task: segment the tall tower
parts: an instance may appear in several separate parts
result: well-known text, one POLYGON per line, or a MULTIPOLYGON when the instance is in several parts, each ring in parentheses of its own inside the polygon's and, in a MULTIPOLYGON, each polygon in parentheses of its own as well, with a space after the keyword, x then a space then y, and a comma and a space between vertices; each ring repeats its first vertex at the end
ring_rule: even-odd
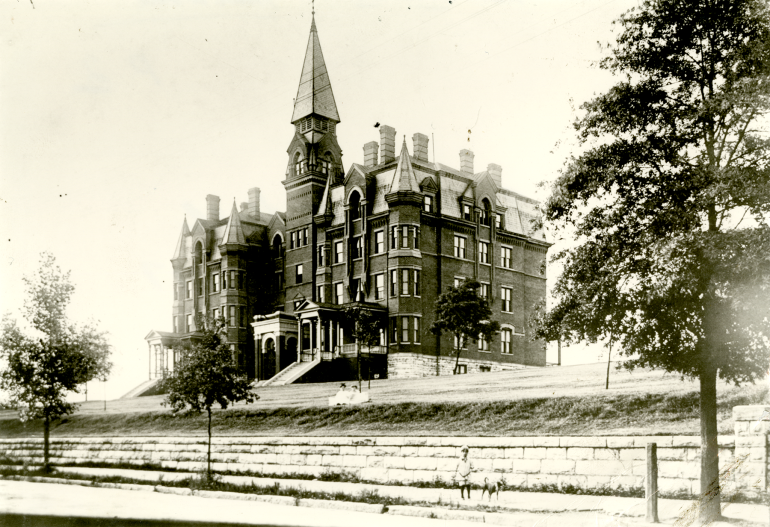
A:
POLYGON ((288 165, 284 184, 287 196, 286 215, 286 254, 285 261, 286 311, 293 312, 295 303, 304 300, 315 300, 316 292, 315 281, 318 253, 316 247, 318 238, 313 219, 318 210, 327 182, 333 185, 343 180, 342 154, 336 135, 336 126, 340 120, 321 48, 315 21, 313 16, 310 33, 291 121, 295 128, 294 135, 288 149, 288 165))

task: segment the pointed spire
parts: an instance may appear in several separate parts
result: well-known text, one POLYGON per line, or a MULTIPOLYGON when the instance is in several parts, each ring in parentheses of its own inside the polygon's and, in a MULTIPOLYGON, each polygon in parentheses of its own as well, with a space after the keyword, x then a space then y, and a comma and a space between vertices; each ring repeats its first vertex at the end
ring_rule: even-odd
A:
POLYGON ((421 190, 412 166, 411 161, 406 143, 405 136, 401 151, 397 167, 391 184, 390 193, 406 191, 410 191, 419 193, 421 190))
POLYGON ((223 234, 221 243, 222 245, 229 244, 235 244, 246 245, 245 237, 236 204, 234 199, 231 213, 227 225, 223 234))
POLYGON ((340 120, 323 56, 313 14, 309 39, 291 121, 293 123, 307 116, 314 114, 339 122, 340 120))
POLYGON ((172 259, 186 258, 186 238, 191 235, 187 222, 185 214, 183 222, 182 230, 172 259))

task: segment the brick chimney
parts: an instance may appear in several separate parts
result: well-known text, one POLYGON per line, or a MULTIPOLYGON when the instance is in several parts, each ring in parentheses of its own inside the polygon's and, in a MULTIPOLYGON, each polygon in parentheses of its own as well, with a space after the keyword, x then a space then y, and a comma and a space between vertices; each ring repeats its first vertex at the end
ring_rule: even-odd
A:
POLYGON ((206 196, 207 208, 207 220, 219 221, 219 209, 220 197, 210 194, 206 196))
POLYGON ((372 141, 365 144, 363 148, 364 150, 364 166, 370 167, 375 166, 378 164, 377 162, 379 145, 376 141, 372 141))
POLYGON ((501 180, 502 166, 495 164, 488 164, 487 170, 491 178, 494 182, 498 188, 502 188, 501 180))
POLYGON ((428 162, 428 151, 429 139, 427 135, 420 133, 414 133, 413 136, 413 147, 414 157, 420 160, 428 162))
POLYGON ((383 125, 379 127, 380 133, 380 142, 381 150, 380 154, 382 163, 386 163, 395 159, 395 138, 396 130, 388 125, 383 125))
POLYGON ((470 150, 464 149, 460 151, 460 166, 461 172, 467 175, 474 175, 474 153, 470 150))
POLYGON ((259 220, 260 218, 260 195, 261 191, 259 187, 254 187, 248 190, 249 201, 248 203, 249 213, 252 218, 259 220))

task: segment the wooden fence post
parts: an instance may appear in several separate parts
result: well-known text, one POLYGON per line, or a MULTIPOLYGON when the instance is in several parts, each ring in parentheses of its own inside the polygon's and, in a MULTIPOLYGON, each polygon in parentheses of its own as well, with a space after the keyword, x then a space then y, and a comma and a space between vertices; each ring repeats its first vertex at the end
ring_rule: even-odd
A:
POLYGON ((658 490, 657 479, 658 475, 657 458, 657 443, 648 443, 646 446, 647 469, 646 474, 646 499, 647 503, 646 514, 646 521, 655 523, 659 522, 658 513, 658 490))

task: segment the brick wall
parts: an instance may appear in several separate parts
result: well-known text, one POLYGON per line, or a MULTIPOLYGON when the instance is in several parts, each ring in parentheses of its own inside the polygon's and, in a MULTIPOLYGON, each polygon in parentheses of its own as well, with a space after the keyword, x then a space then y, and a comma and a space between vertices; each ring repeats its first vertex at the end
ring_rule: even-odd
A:
MULTIPOLYGON (((486 477, 524 488, 536 489, 544 485, 571 486, 587 489, 607 487, 615 489, 644 489, 645 447, 649 441, 658 443, 659 487, 662 493, 699 493, 699 436, 656 436, 651 437, 498 437, 491 438, 425 437, 215 437, 213 447, 214 470, 288 475, 297 473, 317 476, 324 473, 347 473, 374 482, 451 481, 462 444, 470 445, 469 456, 474 466, 473 481, 479 484, 486 477)), ((206 442, 205 437, 189 438, 132 437, 128 438, 52 438, 52 463, 58 464, 94 461, 109 463, 121 462, 139 465, 149 462, 177 470, 197 470, 205 466, 206 442)), ((42 439, 0 439, 0 456, 16 460, 42 462, 42 439)), ((754 479, 739 477, 747 472, 728 471, 722 488, 753 494, 757 491, 754 479)), ((720 469, 736 466, 735 441, 732 436, 720 437, 720 469)))

